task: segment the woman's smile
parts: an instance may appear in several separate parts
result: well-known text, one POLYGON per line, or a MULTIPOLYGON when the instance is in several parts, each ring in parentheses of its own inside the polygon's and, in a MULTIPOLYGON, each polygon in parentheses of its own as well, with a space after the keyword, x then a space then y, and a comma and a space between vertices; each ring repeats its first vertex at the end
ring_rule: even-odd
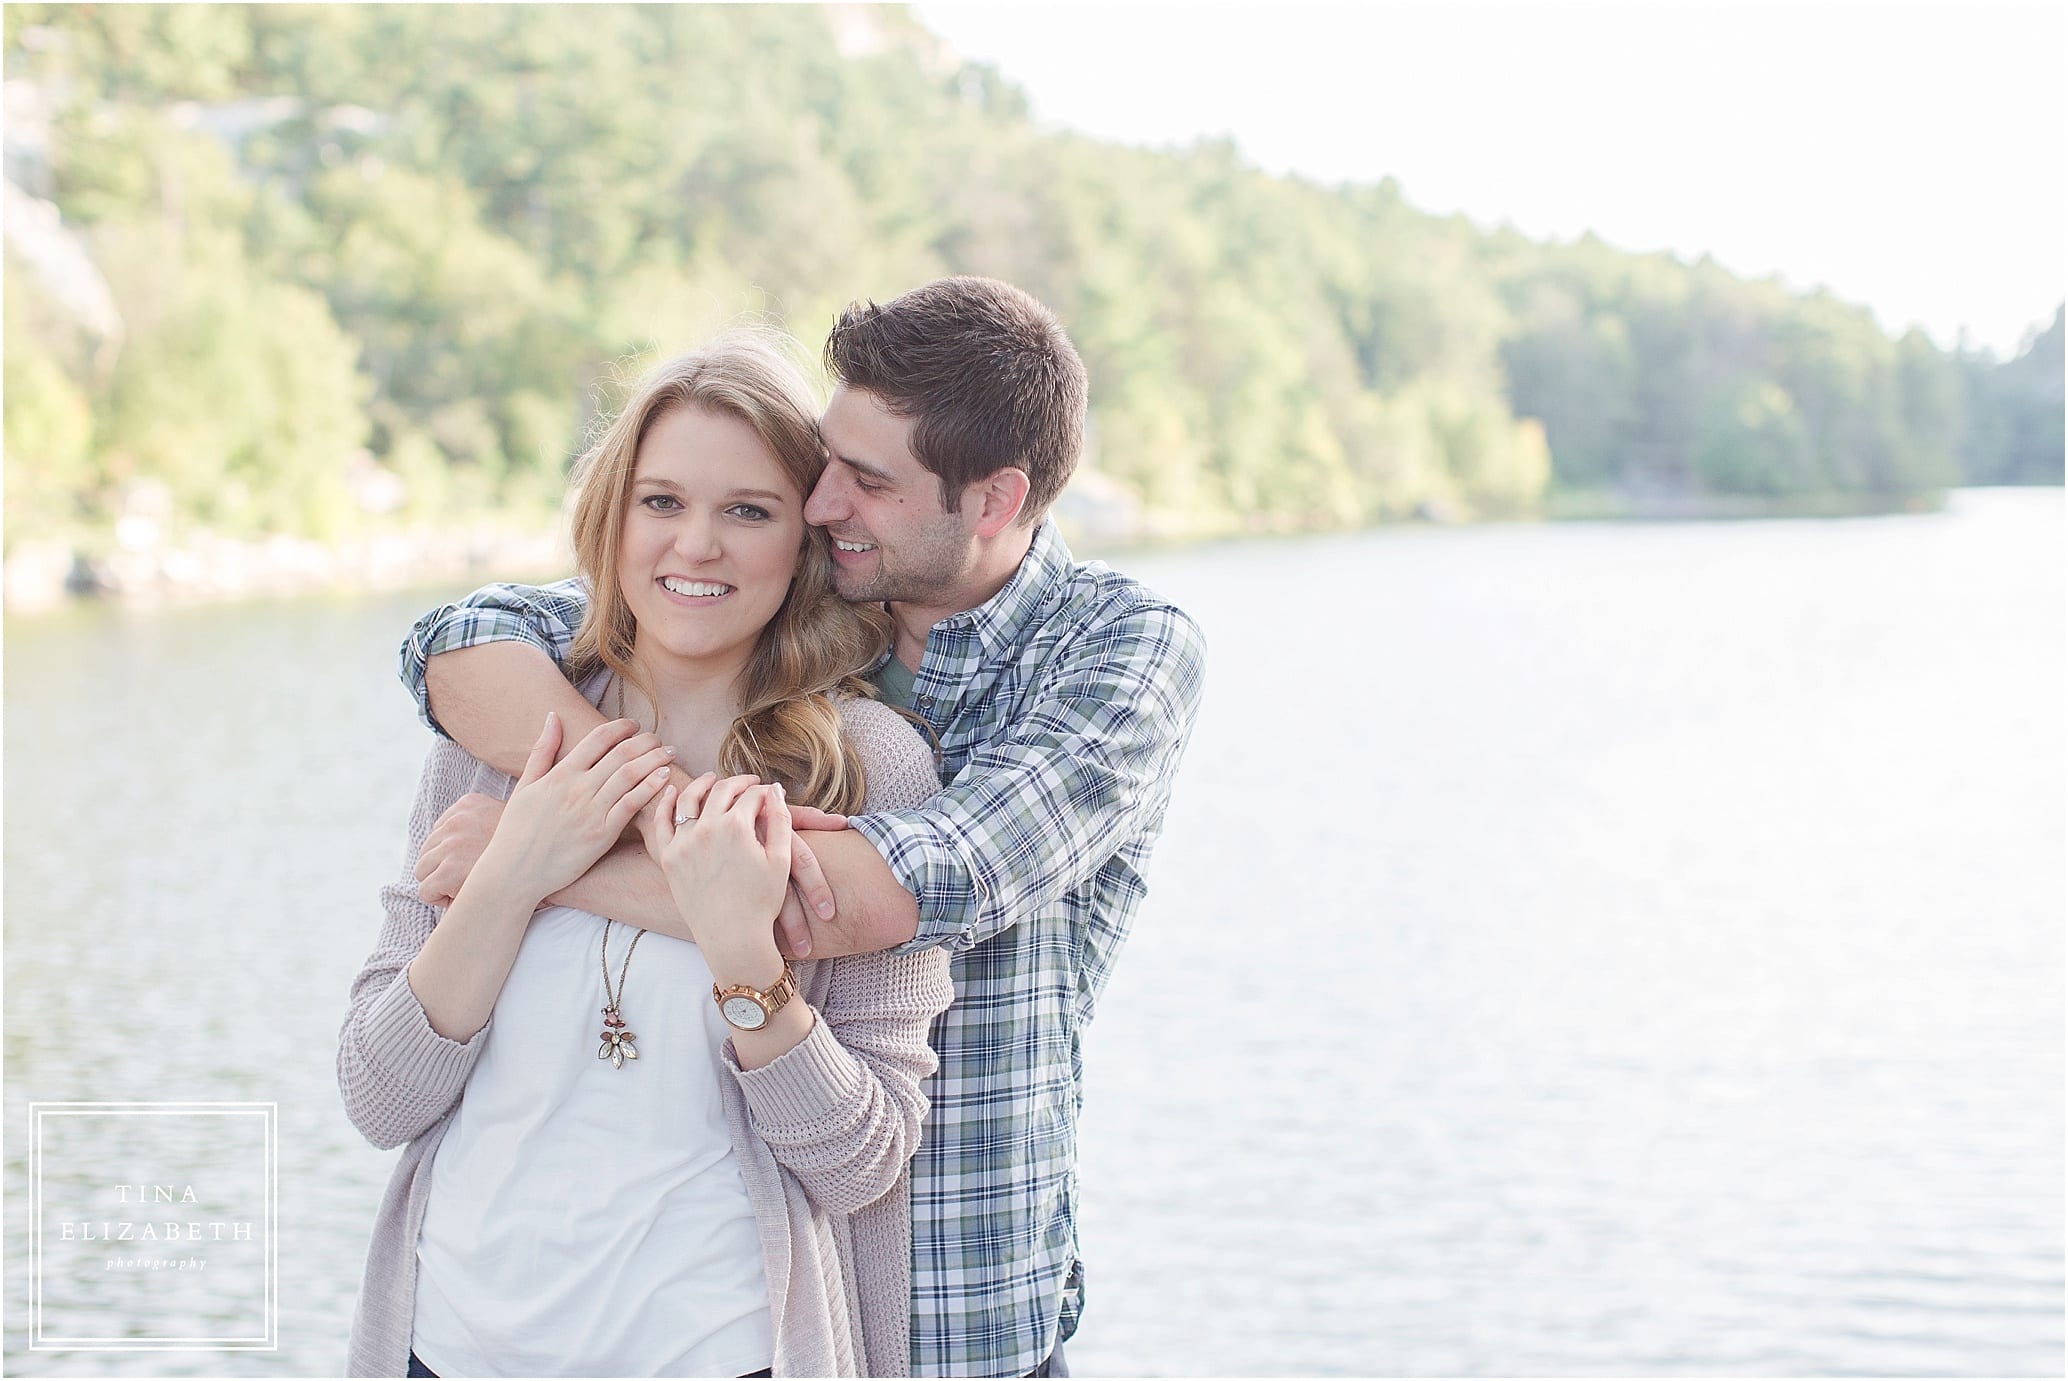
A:
POLYGON ((738 587, 721 582, 664 575, 658 582, 667 593, 673 597, 673 602, 692 607, 709 607, 735 592, 738 587))

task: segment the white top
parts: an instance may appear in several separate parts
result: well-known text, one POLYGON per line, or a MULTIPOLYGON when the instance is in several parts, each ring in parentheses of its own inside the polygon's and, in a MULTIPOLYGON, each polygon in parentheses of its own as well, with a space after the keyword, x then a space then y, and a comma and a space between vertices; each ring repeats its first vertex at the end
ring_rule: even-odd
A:
MULTIPOLYGON (((598 1057, 606 998, 599 952, 606 922, 593 914, 557 906, 538 913, 529 925, 449 1129, 436 1152, 418 1247, 412 1349, 432 1371, 448 1376, 740 1376, 770 1366, 773 1355, 769 1295, 756 1219, 731 1145, 720 1082, 731 1077, 720 1056, 728 1031, 711 998, 712 976, 696 945, 649 932, 632 956, 620 1007, 639 1054, 620 1068, 598 1057)), ((613 990, 635 929, 610 926, 609 973, 613 990)))

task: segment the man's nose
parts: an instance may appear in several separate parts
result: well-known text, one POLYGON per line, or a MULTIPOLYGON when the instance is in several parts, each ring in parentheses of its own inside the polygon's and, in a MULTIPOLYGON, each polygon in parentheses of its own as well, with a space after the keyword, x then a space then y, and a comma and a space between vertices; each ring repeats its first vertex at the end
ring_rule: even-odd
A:
POLYGON ((807 500, 804 511, 805 520, 815 526, 824 526, 848 516, 838 476, 838 467, 829 465, 817 482, 807 500))

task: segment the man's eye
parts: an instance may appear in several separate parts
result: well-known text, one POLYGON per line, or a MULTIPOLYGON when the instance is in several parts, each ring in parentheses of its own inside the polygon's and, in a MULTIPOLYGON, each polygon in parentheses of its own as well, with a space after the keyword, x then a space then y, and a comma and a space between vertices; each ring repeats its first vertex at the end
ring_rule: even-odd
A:
POLYGON ((770 516, 769 512, 757 505, 742 503, 733 506, 727 511, 735 516, 748 521, 759 522, 768 520, 770 516))
POLYGON ((664 494, 653 494, 642 499, 641 503, 652 511, 661 512, 673 512, 681 507, 680 503, 672 496, 664 494))

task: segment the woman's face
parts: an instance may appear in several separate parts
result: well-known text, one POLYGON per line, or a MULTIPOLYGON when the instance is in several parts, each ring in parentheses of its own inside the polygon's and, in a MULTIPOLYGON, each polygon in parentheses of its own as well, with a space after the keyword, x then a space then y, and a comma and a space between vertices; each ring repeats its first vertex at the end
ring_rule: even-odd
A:
POLYGON ((781 607, 794 574, 804 538, 803 497, 790 482, 769 447, 747 423, 729 414, 678 404, 653 422, 639 447, 620 542, 617 578, 637 625, 636 653, 656 670, 728 669, 744 664, 758 635, 781 607))

